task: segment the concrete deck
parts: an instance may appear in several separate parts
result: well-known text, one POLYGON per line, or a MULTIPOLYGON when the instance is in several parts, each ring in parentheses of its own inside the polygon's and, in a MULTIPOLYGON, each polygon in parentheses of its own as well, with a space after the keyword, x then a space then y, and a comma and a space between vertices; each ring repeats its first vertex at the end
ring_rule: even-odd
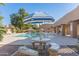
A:
POLYGON ((56 43, 60 45, 76 45, 78 43, 78 39, 65 36, 61 36, 59 35, 53 36, 53 35, 50 37, 51 41, 50 42, 56 43))
MULTIPOLYGON (((31 38, 29 39, 25 37, 17 37, 15 36, 19 34, 12 34, 10 35, 5 35, 5 36, 3 40, 3 41, 0 42, 0 57, 2 55, 6 56, 4 55, 10 55, 17 50, 19 46, 26 45, 31 45, 32 41, 31 38)), ((49 35, 48 38, 52 39, 48 42, 56 43, 60 45, 66 45, 64 46, 69 45, 76 45, 78 41, 77 39, 63 36, 55 35, 49 35)), ((58 52, 60 52, 65 50, 61 50, 58 52)), ((69 48, 68 51, 70 51, 69 48)), ((74 55, 77 53, 73 54, 74 55)), ((68 54, 67 53, 67 55, 68 55, 68 54)))
MULTIPOLYGON (((0 42, 1 46, 3 43, 3 45, 7 44, 12 45, 28 45, 32 43, 32 42, 31 38, 23 37, 17 37, 15 36, 19 34, 12 34, 10 35, 5 35, 5 36, 3 40, 3 41, 0 42)), ((52 39, 48 42, 56 43, 60 45, 76 45, 78 43, 78 39, 65 36, 55 35, 51 34, 53 35, 49 35, 48 38, 52 39)))

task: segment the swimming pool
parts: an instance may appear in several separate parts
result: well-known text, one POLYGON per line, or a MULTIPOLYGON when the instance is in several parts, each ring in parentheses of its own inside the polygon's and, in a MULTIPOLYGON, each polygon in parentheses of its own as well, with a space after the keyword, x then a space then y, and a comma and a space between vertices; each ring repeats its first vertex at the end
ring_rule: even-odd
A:
POLYGON ((16 35, 16 37, 26 37, 30 38, 39 36, 39 33, 26 33, 22 34, 16 35))

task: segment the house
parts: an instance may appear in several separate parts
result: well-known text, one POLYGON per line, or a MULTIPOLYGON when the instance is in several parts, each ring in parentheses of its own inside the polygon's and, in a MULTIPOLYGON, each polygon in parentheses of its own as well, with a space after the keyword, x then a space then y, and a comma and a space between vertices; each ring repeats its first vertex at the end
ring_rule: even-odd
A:
POLYGON ((58 20, 59 21, 54 22, 53 26, 54 24, 54 32, 57 33, 61 33, 61 35, 66 36, 70 36, 76 38, 78 38, 79 34, 79 6, 77 6, 77 7, 62 17, 58 20))

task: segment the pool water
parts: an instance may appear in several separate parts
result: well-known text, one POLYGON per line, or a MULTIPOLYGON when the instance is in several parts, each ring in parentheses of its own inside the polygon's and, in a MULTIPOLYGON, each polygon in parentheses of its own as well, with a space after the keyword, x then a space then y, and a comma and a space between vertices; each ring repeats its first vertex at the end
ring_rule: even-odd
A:
POLYGON ((15 37, 28 37, 28 38, 40 36, 39 35, 38 33, 26 33, 24 34, 20 34, 15 37))

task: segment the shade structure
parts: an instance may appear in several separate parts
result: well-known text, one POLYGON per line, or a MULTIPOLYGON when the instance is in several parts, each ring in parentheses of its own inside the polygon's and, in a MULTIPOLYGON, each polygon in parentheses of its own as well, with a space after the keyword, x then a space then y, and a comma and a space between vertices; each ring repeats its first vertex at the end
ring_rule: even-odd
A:
POLYGON ((55 22, 54 23, 53 25, 56 26, 58 26, 62 24, 68 24, 69 22, 79 20, 79 6, 76 7, 76 8, 69 12, 65 15, 55 22))
POLYGON ((26 18, 24 22, 24 23, 29 24, 29 23, 34 24, 51 24, 52 23, 53 25, 54 18, 53 17, 48 15, 44 12, 36 12, 31 14, 27 17, 26 18))

